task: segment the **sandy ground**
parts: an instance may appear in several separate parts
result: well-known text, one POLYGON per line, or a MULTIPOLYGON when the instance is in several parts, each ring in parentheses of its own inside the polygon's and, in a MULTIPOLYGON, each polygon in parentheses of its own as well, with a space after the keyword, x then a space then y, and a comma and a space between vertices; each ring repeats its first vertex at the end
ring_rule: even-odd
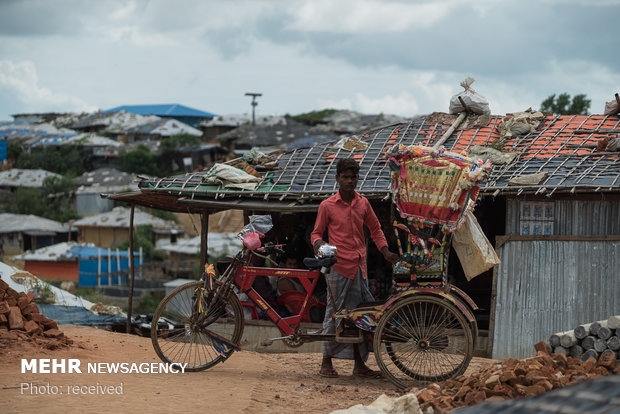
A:
MULTIPOLYGON (((189 412, 226 413, 289 413, 293 412, 324 413, 361 403, 369 404, 382 394, 395 396, 403 394, 386 379, 363 379, 349 375, 352 368, 352 361, 335 361, 335 367, 342 375, 338 379, 322 378, 316 374, 320 358, 320 354, 268 354, 243 351, 234 353, 229 360, 206 371, 181 374, 100 374, 86 373, 87 363, 112 362, 142 363, 159 362, 149 338, 111 332, 89 327, 64 325, 60 328, 74 343, 68 348, 49 350, 25 341, 0 341, 0 413, 55 413, 64 411, 86 413, 123 413, 137 410, 150 413, 189 412), (83 373, 47 374, 21 373, 22 358, 79 358, 83 373), (103 389, 114 394, 101 394, 103 389)), ((476 369, 489 360, 475 359, 468 371, 476 369)), ((376 369, 373 358, 368 364, 376 369)))

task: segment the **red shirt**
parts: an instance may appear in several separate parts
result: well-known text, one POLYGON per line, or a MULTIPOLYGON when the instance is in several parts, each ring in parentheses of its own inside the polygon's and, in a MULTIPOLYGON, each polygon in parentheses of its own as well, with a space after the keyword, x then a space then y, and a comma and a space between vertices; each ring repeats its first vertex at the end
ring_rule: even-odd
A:
POLYGON ((328 231, 329 243, 337 247, 337 262, 333 267, 336 272, 352 280, 360 267, 364 279, 367 279, 366 256, 367 252, 363 228, 363 224, 369 228, 371 236, 380 252, 383 247, 387 247, 387 243, 379 222, 368 200, 356 192, 351 204, 344 203, 338 191, 337 193, 320 203, 314 229, 311 235, 311 242, 313 246, 317 240, 321 239, 326 227, 328 231))

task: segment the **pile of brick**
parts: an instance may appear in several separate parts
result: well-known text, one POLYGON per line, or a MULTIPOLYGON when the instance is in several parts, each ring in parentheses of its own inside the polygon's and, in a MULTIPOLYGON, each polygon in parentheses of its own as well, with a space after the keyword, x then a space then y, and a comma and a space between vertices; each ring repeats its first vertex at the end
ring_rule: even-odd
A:
POLYGON ((44 316, 40 313, 37 305, 33 301, 36 295, 34 292, 18 292, 10 287, 5 281, 0 278, 0 334, 11 332, 13 335, 0 335, 0 336, 7 337, 51 338, 50 345, 62 346, 64 344, 70 344, 71 342, 58 327, 57 323, 53 320, 44 316))
POLYGON ((446 381, 442 383, 434 383, 417 392, 416 396, 423 411, 426 412, 429 407, 433 408, 435 413, 445 413, 455 408, 473 405, 483 401, 502 400, 527 397, 544 393, 553 389, 564 387, 575 382, 594 377, 613 374, 620 374, 620 366, 614 354, 598 360, 591 358, 585 361, 562 354, 551 353, 550 347, 543 342, 534 345, 538 355, 520 360, 509 358, 484 367, 478 372, 468 376, 463 375, 446 381))

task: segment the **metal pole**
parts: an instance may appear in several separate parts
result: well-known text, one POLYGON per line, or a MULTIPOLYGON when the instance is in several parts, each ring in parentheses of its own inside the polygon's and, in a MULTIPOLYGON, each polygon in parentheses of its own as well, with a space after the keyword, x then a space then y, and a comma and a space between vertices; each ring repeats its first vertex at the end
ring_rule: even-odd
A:
POLYGON ((262 93, 245 93, 246 96, 251 96, 252 98, 252 103, 251 101, 252 109, 252 126, 255 126, 255 108, 258 104, 258 102, 256 102, 256 98, 262 96, 262 93))
POLYGON ((209 210, 204 210, 201 214, 201 238, 200 261, 200 271, 201 275, 204 270, 205 265, 207 262, 208 240, 208 232, 209 214, 209 210))
POLYGON ((112 281, 111 258, 111 249, 109 248, 107 249, 108 257, 108 267, 107 271, 108 276, 107 283, 108 286, 112 286, 112 281))
POLYGON ((98 248, 98 257, 97 276, 97 287, 101 287, 101 248, 98 248))
POLYGON ((126 332, 131 334, 131 319, 132 313, 133 295, 135 274, 134 273, 134 252, 133 239, 134 225, 133 227, 134 219, 134 211, 135 205, 131 204, 130 216, 129 239, 130 237, 129 250, 130 254, 129 255, 130 282, 128 296, 128 308, 127 315, 126 332))

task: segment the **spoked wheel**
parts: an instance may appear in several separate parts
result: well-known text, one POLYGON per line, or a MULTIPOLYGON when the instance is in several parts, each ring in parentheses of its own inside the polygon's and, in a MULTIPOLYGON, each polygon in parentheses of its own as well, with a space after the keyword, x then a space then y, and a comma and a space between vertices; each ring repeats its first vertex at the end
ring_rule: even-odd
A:
POLYGON ((374 351, 377 362, 383 373, 396 385, 403 388, 411 387, 414 381, 440 381, 460 375, 465 371, 472 357, 473 351, 473 339, 469 322, 457 307, 439 298, 431 296, 415 296, 400 300, 382 316, 378 324, 374 337, 374 351))
POLYGON ((205 282, 197 281, 179 287, 166 296, 159 305, 153 317, 151 331, 151 337, 154 348, 157 354, 165 363, 187 363, 186 371, 200 371, 211 367, 228 358, 235 351, 226 343, 239 344, 243 331, 244 321, 242 309, 238 299, 235 294, 231 292, 227 300, 213 306, 207 307, 206 300, 209 292, 203 288, 205 282))

